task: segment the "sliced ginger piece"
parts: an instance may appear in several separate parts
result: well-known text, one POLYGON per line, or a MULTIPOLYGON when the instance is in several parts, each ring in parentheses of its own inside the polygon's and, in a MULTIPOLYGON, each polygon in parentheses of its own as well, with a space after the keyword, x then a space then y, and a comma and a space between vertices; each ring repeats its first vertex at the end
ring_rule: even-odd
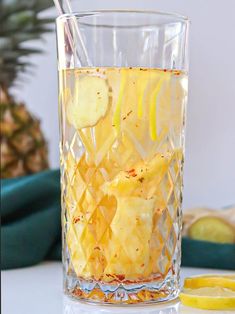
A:
POLYGON ((235 230, 233 226, 223 219, 219 217, 208 216, 204 216, 195 221, 189 228, 188 233, 190 238, 198 240, 202 240, 211 242, 222 243, 234 243, 235 241, 235 230))
POLYGON ((77 79, 75 84, 74 95, 68 103, 67 108, 67 118, 70 124, 74 126, 76 129, 80 129, 96 125, 99 120, 104 117, 107 111, 109 102, 109 88, 105 79, 101 77, 95 76, 85 76, 77 79))

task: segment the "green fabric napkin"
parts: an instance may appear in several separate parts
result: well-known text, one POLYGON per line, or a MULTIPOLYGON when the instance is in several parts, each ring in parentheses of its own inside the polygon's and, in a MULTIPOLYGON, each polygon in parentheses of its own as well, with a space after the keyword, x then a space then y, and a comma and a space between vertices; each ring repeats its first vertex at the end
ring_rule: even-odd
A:
POLYGON ((2 269, 7 269, 27 266, 32 265, 50 257, 59 259, 61 254, 58 254, 57 244, 60 243, 60 236, 61 232, 60 221, 60 175, 58 170, 50 170, 36 174, 24 177, 20 177, 15 179, 7 179, 1 180, 1 215, 2 219, 1 238, 1 261, 2 269))
POLYGON ((187 238, 182 238, 182 266, 186 266, 204 268, 213 268, 222 269, 235 270, 235 244, 225 244, 215 243, 204 241, 200 241, 187 238))
MULTIPOLYGON (((2 218, 1 239, 1 261, 2 269, 7 269, 28 266, 35 264, 46 259, 52 259, 61 260, 61 254, 60 192, 60 177, 59 170, 50 170, 29 176, 12 179, 7 179, 1 180, 1 214, 2 218)), ((187 238, 183 238, 182 243, 182 266, 229 269, 235 270, 235 245, 231 244, 219 244, 201 241, 192 240, 187 238)))

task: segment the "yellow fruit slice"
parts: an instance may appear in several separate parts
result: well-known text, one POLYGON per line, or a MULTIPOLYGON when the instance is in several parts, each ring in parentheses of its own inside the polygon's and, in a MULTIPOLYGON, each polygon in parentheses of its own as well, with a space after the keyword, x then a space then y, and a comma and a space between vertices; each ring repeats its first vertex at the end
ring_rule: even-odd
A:
POLYGON ((120 86, 116 107, 113 117, 113 124, 117 131, 118 132, 120 131, 121 123, 121 108, 123 100, 124 93, 127 83, 127 73, 126 69, 122 69, 120 72, 121 77, 120 86))
MULTIPOLYGON (((121 197, 117 199, 117 210, 111 224, 112 234, 110 241, 111 246, 109 250, 110 257, 108 260, 108 264, 105 271, 112 274, 122 275, 127 279, 133 279, 137 276, 142 275, 149 265, 150 253, 150 241, 153 225, 153 215, 155 200, 153 199, 146 200, 138 197, 121 197)), ((151 273, 150 269, 149 273, 151 273)))
POLYGON ((165 155, 157 154, 151 161, 147 162, 140 162, 132 168, 125 171, 120 171, 118 175, 111 181, 105 183, 102 188, 105 193, 109 195, 113 195, 118 197, 121 196, 128 196, 132 195, 135 190, 138 194, 138 189, 144 188, 146 186, 147 182, 154 179, 155 181, 155 185, 157 185, 159 181, 163 178, 163 176, 168 169, 169 164, 170 160, 170 155, 165 155))
POLYGON ((157 108, 156 104, 158 95, 161 89, 163 82, 163 78, 161 78, 158 83, 156 87, 151 96, 150 101, 150 135, 152 140, 155 141, 157 138, 157 129, 156 122, 157 108))
POLYGON ((170 88, 169 90, 168 81, 170 83, 171 73, 167 72, 161 72, 161 75, 157 83, 150 96, 150 109, 149 113, 150 129, 150 136, 153 141, 159 140, 159 136, 158 131, 162 128, 163 133, 166 134, 169 128, 170 123, 171 105, 171 100, 169 96, 170 88), (162 92, 164 88, 164 93, 162 92))
POLYGON ((98 121, 103 117, 104 117, 107 111, 109 102, 109 89, 106 81, 104 78, 96 76, 87 76, 83 77, 79 77, 76 81, 74 92, 74 97, 70 101, 67 106, 67 118, 70 124, 74 126, 77 129, 81 129, 87 127, 91 127, 97 124, 98 121))
POLYGON ((195 289, 205 287, 215 287, 215 286, 229 289, 235 291, 235 275, 206 275, 204 276, 197 276, 186 278, 184 282, 184 288, 188 288, 195 289))
POLYGON ((180 299, 183 304, 187 306, 203 309, 212 310, 230 310, 235 309, 235 291, 228 289, 220 287, 202 287, 204 288, 192 289, 184 289, 180 294, 180 299))
POLYGON ((220 243, 234 243, 235 241, 235 228, 223 219, 219 217, 217 217, 205 216, 200 218, 193 223, 189 228, 188 232, 190 238, 194 239, 220 243))
POLYGON ((147 88, 151 81, 152 76, 149 72, 139 70, 140 73, 137 82, 137 109, 138 117, 141 118, 143 117, 145 107, 144 106, 144 97, 147 90, 147 88))

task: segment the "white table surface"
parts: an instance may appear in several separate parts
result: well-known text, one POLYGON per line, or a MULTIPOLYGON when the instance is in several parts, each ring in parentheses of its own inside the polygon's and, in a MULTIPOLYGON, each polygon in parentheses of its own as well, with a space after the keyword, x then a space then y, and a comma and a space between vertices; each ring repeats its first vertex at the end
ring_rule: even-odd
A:
MULTIPOLYGON (((2 271, 2 314, 114 314, 124 313, 127 314, 209 314, 213 313, 228 314, 235 313, 234 311, 209 311, 199 310, 183 306, 177 301, 172 303, 162 304, 161 305, 120 307, 106 306, 100 306, 90 305, 78 302, 72 301, 63 295, 62 286, 62 265, 58 262, 46 262, 36 266, 25 268, 12 270, 2 271)), ((182 268, 181 275, 182 280, 188 276, 200 274, 214 273, 228 274, 232 272, 217 270, 190 268, 182 268)))

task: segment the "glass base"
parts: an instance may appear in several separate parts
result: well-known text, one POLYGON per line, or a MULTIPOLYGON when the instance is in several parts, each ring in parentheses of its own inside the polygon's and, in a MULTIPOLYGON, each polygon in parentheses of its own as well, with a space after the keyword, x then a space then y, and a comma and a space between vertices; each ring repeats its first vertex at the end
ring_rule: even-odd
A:
POLYGON ((91 303, 100 304, 135 304, 144 303, 146 304, 170 301, 178 297, 179 291, 179 285, 176 276, 166 278, 161 281, 154 281, 150 283, 126 284, 121 283, 119 284, 112 285, 98 282, 94 280, 88 280, 78 279, 71 276, 67 276, 65 283, 65 293, 71 298, 91 303))

